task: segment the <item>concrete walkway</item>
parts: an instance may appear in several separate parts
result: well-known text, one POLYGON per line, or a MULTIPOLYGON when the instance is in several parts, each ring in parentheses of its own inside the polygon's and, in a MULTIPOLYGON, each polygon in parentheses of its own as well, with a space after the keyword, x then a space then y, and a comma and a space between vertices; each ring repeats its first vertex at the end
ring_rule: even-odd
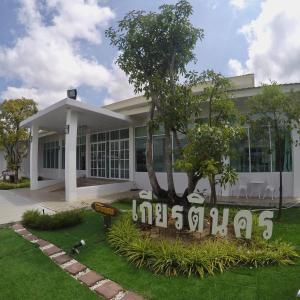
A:
POLYGON ((60 191, 53 191, 48 188, 32 191, 28 188, 11 190, 0 190, 0 226, 6 224, 20 221, 24 212, 33 209, 46 212, 50 214, 56 212, 69 210, 78 208, 89 207, 93 202, 98 201, 105 203, 111 203, 120 199, 129 198, 133 198, 137 192, 126 192, 114 194, 95 199, 72 201, 74 202, 66 202, 64 199, 64 192, 60 191))
POLYGON ((15 222, 20 221, 24 212, 31 209, 34 209, 42 211, 44 209, 45 213, 51 213, 52 211, 42 206, 40 202, 34 200, 20 195, 16 191, 18 190, 0 190, 0 225, 15 222))

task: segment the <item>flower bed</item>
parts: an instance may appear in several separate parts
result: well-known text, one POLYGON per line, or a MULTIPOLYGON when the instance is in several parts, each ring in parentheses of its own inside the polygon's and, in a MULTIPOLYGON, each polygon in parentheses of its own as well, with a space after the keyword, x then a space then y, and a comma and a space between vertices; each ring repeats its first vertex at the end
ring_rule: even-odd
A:
POLYGON ((118 253, 126 258, 137 267, 146 267, 156 273, 161 273, 170 276, 182 275, 189 276, 194 274, 203 278, 206 274, 213 275, 217 272, 222 272, 230 267, 239 266, 251 266, 255 267, 276 264, 291 264, 298 255, 293 246, 282 241, 277 241, 267 242, 263 240, 258 236, 254 236, 251 241, 239 240, 228 240, 225 238, 211 238, 199 243, 193 243, 187 244, 178 239, 173 241, 162 239, 153 239, 144 235, 132 222, 130 216, 126 214, 123 216, 113 225, 108 234, 108 242, 118 253))

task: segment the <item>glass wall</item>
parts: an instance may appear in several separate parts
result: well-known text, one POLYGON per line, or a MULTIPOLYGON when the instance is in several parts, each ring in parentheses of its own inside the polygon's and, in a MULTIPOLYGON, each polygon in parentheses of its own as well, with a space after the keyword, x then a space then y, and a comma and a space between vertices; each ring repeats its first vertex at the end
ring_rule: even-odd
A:
MULTIPOLYGON (((146 127, 136 127, 135 130, 135 166, 136 172, 147 172, 146 163, 146 148, 147 132, 146 127)), ((165 161, 164 157, 165 149, 165 137, 163 128, 160 127, 158 130, 156 130, 153 136, 153 155, 154 167, 155 171, 160 172, 165 172, 165 161)))
MULTIPOLYGON (((278 155, 276 153, 274 139, 274 133, 271 131, 270 126, 264 126, 258 129, 245 128, 245 135, 238 141, 232 145, 232 154, 230 158, 231 166, 238 172, 272 172, 279 171, 278 155)), ((290 133, 287 133, 284 140, 281 144, 284 154, 285 152, 284 158, 283 171, 288 172, 292 171, 292 145, 290 133)))
POLYGON ((129 129, 122 129, 108 132, 104 132, 91 134, 91 176, 98 177, 129 179, 129 129))
POLYGON ((59 143, 58 141, 54 141, 52 142, 48 142, 43 144, 43 168, 58 168, 59 150, 59 143))

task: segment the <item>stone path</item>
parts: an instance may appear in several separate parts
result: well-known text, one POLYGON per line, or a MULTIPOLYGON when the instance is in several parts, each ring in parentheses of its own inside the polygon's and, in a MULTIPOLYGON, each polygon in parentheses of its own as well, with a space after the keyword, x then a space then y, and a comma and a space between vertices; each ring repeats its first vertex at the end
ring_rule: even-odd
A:
POLYGON ((15 232, 20 235, 25 239, 39 246, 39 249, 55 263, 61 267, 65 271, 71 275, 72 277, 88 287, 92 291, 96 293, 106 299, 121 300, 143 300, 143 297, 131 291, 127 291, 115 282, 105 278, 101 275, 85 266, 66 254, 63 250, 56 246, 31 234, 28 230, 18 223, 17 223, 12 226, 12 228, 15 232))

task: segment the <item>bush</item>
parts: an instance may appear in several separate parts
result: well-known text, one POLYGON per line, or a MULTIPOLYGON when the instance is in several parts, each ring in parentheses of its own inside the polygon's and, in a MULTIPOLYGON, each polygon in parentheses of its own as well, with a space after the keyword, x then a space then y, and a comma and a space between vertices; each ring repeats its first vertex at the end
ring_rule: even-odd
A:
POLYGON ((44 230, 53 230, 73 226, 79 224, 83 221, 83 210, 77 210, 73 210, 62 212, 57 213, 52 215, 44 214, 41 213, 37 210, 32 210, 26 211, 23 215, 22 220, 22 224, 28 228, 44 230))
POLYGON ((200 243, 186 244, 177 239, 175 242, 164 240, 157 240, 142 236, 140 232, 131 221, 130 215, 126 215, 121 218, 113 225, 108 234, 108 240, 111 246, 115 249, 117 253, 126 257, 128 261, 139 267, 146 267, 156 273, 161 273, 170 276, 175 276, 181 274, 187 276, 194 274, 203 278, 206 274, 213 275, 217 272, 223 272, 224 270, 234 266, 253 266, 255 267, 274 264, 291 264, 298 255, 293 246, 281 241, 269 242, 262 240, 256 241, 230 240, 223 238, 208 239, 200 243))
POLYGON ((22 178, 19 183, 13 183, 2 181, 0 181, 0 190, 7 190, 21 188, 25 188, 30 186, 30 180, 28 179, 22 178))

